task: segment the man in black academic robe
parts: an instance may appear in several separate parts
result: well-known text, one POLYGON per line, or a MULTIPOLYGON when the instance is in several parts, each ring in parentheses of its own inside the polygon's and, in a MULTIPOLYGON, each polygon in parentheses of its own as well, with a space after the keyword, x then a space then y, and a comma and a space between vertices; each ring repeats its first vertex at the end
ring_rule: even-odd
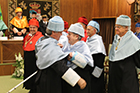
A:
POLYGON ((138 78, 136 70, 136 67, 140 68, 140 42, 138 38, 136 37, 130 29, 131 27, 131 20, 128 16, 124 15, 121 15, 117 18, 115 28, 116 34, 114 38, 114 39, 109 55, 110 64, 109 65, 109 80, 108 93, 139 93, 139 89, 138 78))
POLYGON ((72 86, 74 87, 77 83, 79 85, 81 89, 84 89, 86 85, 85 79, 84 81, 75 71, 70 68, 67 67, 66 62, 68 56, 70 56, 66 53, 62 52, 62 49, 57 44, 59 39, 61 35, 63 30, 64 30, 64 22, 61 17, 57 16, 55 16, 49 20, 49 22, 46 33, 50 36, 44 36, 44 37, 39 39, 36 44, 36 52, 37 62, 36 62, 38 69, 39 67, 39 72, 37 73, 36 82, 37 93, 62 93, 61 77, 63 79, 72 86))
POLYGON ((105 88, 104 85, 105 85, 104 82, 104 61, 106 54, 105 48, 102 40, 102 37, 95 33, 99 33, 100 30, 99 25, 96 21, 91 20, 88 24, 87 27, 87 35, 90 37, 88 37, 86 42, 89 48, 93 58, 94 62, 94 66, 95 67, 91 68, 91 93, 104 93, 105 88))
POLYGON ((47 15, 42 15, 42 19, 39 23, 40 26, 39 31, 42 32, 42 33, 45 37, 46 29, 48 24, 47 19, 47 15))

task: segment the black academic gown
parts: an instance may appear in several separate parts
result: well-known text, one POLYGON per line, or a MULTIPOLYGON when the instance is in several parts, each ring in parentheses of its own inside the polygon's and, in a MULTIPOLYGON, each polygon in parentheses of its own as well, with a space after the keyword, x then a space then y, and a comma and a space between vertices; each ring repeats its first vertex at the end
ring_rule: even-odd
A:
MULTIPOLYGON (((35 72, 36 71, 38 70, 36 64, 35 50, 31 51, 24 51, 24 79, 25 79, 35 72)), ((35 75, 23 84, 23 87, 25 87, 25 89, 31 89, 35 91, 35 85, 34 87, 35 83, 34 84, 35 80, 36 75, 35 75)), ((35 93, 34 91, 33 93, 35 93)))
POLYGON ((109 83, 108 90, 109 92, 107 93, 139 93, 139 89, 138 78, 136 70, 135 66, 136 68, 136 65, 139 69, 140 67, 140 50, 138 51, 134 54, 122 60, 117 61, 113 62, 110 61, 109 68, 109 83))
POLYGON ((46 30, 48 24, 44 24, 42 20, 39 22, 40 29, 39 27, 39 29, 40 33, 41 31, 44 36, 45 36, 46 30))
POLYGON ((91 93, 104 93, 105 88, 104 85, 105 87, 104 80, 104 71, 102 71, 101 76, 98 78, 93 75, 92 74, 92 73, 95 68, 96 65, 98 67, 104 69, 104 64, 103 66, 104 63, 105 55, 101 53, 96 53, 98 54, 92 54, 92 56, 94 60, 94 66, 95 67, 91 68, 91 75, 90 73, 91 79, 91 93))
POLYGON ((66 59, 66 58, 59 61, 56 62, 49 67, 45 69, 41 70, 37 73, 36 81, 37 93, 62 93, 62 80, 61 78, 63 75, 68 69, 68 67, 66 65, 66 59))
POLYGON ((85 65, 87 66, 83 69, 79 67, 75 68, 74 70, 77 74, 78 72, 79 77, 80 75, 81 77, 82 78, 86 81, 87 85, 86 86, 83 90, 81 89, 80 88, 78 84, 77 83, 74 87, 70 86, 67 82, 66 84, 66 81, 63 80, 62 82, 64 82, 62 84, 63 88, 63 92, 61 93, 91 93, 90 90, 91 92, 90 88, 91 90, 90 83, 91 83, 90 80, 90 66, 89 65, 85 65))

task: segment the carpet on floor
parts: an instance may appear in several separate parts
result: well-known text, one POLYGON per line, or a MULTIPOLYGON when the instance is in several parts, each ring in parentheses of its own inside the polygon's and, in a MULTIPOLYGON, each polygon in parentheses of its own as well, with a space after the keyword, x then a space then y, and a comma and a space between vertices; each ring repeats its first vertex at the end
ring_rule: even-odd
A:
MULTIPOLYGON (((8 76, 0 76, 0 93, 6 93, 17 85, 24 80, 22 79, 18 79, 14 78, 13 79, 11 75, 6 75, 8 76)), ((30 91, 28 90, 27 90, 23 88, 22 89, 23 85, 22 83, 19 87, 16 87, 18 88, 14 90, 10 93, 27 93, 30 91)))

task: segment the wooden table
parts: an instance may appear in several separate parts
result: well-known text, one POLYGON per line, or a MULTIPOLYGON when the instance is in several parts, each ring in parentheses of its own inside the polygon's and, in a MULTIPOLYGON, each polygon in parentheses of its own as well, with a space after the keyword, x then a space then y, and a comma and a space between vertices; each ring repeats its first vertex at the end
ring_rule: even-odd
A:
POLYGON ((11 66, 16 62, 15 58, 15 54, 18 54, 20 52, 23 58, 23 51, 22 44, 23 44, 22 40, 8 39, 10 40, 0 40, 0 75, 10 75, 14 72, 14 68, 16 67, 11 66))

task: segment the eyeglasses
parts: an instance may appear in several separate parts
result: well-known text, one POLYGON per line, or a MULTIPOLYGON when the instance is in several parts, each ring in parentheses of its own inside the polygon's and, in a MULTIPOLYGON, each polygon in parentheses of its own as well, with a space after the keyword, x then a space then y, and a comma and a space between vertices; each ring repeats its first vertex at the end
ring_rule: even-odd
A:
POLYGON ((121 28, 123 26, 114 26, 114 28, 121 28))
POLYGON ((121 27, 125 27, 123 26, 114 26, 114 28, 119 28, 120 30, 121 27))

